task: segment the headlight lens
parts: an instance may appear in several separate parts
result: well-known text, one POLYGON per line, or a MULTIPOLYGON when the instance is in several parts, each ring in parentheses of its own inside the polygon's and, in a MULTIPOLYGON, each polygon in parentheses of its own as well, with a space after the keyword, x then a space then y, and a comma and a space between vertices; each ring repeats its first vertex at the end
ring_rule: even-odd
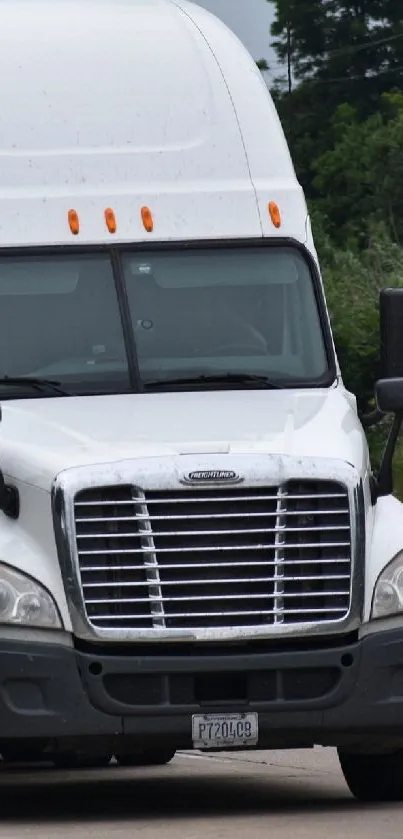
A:
POLYGON ((372 618, 377 618, 388 617, 398 613, 403 612, 403 551, 395 557, 395 558, 386 568, 381 574, 375 587, 372 610, 372 618))
POLYGON ((37 583, 15 570, 0 564, 0 624, 15 625, 42 628, 61 629, 62 625, 55 603, 49 594, 37 583))

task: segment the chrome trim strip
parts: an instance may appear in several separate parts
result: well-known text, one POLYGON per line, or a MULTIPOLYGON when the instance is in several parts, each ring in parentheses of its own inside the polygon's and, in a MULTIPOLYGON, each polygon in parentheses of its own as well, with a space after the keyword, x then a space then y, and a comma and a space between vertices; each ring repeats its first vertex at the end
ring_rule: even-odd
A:
POLYGON ((141 532, 140 541, 143 552, 148 554, 143 563, 143 568, 145 568, 148 586, 149 601, 152 617, 153 626, 156 628, 165 628, 165 622, 164 609, 162 601, 162 593, 158 562, 156 554, 154 540, 151 525, 148 519, 148 510, 144 493, 142 493, 141 499, 137 498, 135 504, 139 503, 141 513, 144 518, 142 525, 145 530, 141 532))
POLYGON ((275 541, 275 577, 274 594, 275 598, 274 603, 274 625, 284 624, 284 613, 284 561, 285 557, 284 550, 284 536, 285 520, 284 513, 286 509, 284 502, 286 497, 286 493, 283 486, 280 485, 277 496, 276 519, 275 526, 276 530, 275 541))

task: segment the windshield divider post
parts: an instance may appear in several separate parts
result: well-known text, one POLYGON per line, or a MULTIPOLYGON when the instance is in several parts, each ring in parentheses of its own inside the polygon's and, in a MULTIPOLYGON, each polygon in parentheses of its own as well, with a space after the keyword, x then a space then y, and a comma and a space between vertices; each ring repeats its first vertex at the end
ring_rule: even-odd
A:
POLYGON ((137 348, 133 328, 123 271, 122 267, 121 256, 118 250, 112 248, 111 253, 111 260, 116 291, 117 295, 127 357, 130 382, 132 389, 136 392, 144 392, 144 388, 141 375, 138 361, 137 348))

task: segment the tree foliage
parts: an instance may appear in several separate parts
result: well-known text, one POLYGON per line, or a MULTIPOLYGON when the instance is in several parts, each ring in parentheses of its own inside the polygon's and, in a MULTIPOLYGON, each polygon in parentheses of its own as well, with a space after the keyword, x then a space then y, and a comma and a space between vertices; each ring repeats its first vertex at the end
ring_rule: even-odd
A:
POLYGON ((371 229, 376 222, 384 223, 393 241, 403 244, 403 93, 382 95, 378 112, 360 122, 356 111, 347 104, 339 105, 332 120, 333 146, 312 161, 312 184, 317 206, 326 221, 328 233, 338 242, 349 242, 365 248, 369 241, 371 229))
POLYGON ((280 63, 284 64, 284 72, 273 86, 276 102, 291 142, 293 153, 303 185, 311 197, 316 196, 318 185, 313 183, 316 174, 313 165, 317 158, 332 149, 339 136, 340 120, 334 119, 340 106, 348 105, 358 123, 380 112, 383 95, 403 86, 403 13, 402 0, 356 0, 352 3, 342 0, 269 0, 274 7, 275 19, 272 27, 273 45, 280 63), (288 53, 290 58, 295 86, 291 97, 283 91, 288 53))
POLYGON ((391 241, 386 229, 382 224, 372 229, 370 245, 362 252, 335 246, 324 230, 314 211, 314 223, 318 250, 323 272, 336 346, 346 385, 358 396, 359 406, 363 412, 368 411, 373 395, 375 382, 379 376, 379 326, 378 303, 380 289, 385 286, 394 287, 403 286, 403 249, 391 241))
POLYGON ((389 82, 388 77, 403 61, 403 37, 402 10, 400 0, 357 0, 350 2, 343 0, 276 0, 275 5, 275 20, 272 27, 273 45, 280 60, 286 60, 290 35, 294 70, 297 79, 304 81, 308 79, 331 83, 332 98, 343 96, 346 78, 349 82, 358 81, 352 88, 353 92, 369 91, 378 96, 388 88, 389 82))

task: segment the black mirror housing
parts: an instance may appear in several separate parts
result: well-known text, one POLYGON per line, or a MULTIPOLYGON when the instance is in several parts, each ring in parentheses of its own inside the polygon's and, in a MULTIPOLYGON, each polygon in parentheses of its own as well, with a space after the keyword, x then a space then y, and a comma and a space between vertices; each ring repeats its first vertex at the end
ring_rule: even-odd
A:
POLYGON ((0 469, 0 510, 8 517, 12 519, 18 519, 20 510, 20 500, 18 490, 14 487, 7 485, 2 472, 0 469))
POLYGON ((394 419, 388 438, 378 476, 373 478, 372 493, 373 504, 379 497, 390 495, 393 491, 393 460, 403 421, 403 288, 381 289, 380 296, 380 344, 381 378, 376 385, 376 395, 377 411, 375 411, 375 421, 379 421, 383 415, 394 414, 394 419))
POLYGON ((380 330, 381 352, 381 373, 382 379, 396 379, 403 378, 403 288, 394 288, 390 289, 383 289, 380 293, 380 330))
POLYGON ((403 377, 401 378, 393 378, 383 379, 377 382, 376 387, 376 401, 378 409, 384 414, 403 414, 403 377))

